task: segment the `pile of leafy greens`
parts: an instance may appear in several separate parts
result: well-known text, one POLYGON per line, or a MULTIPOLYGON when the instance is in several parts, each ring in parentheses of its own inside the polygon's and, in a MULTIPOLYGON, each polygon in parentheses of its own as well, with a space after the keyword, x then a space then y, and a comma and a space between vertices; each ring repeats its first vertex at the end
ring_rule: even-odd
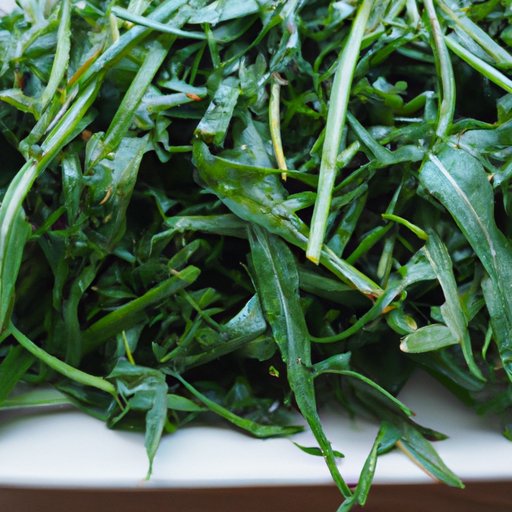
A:
POLYGON ((39 404, 32 394, 12 395, 20 381, 34 389, 48 383, 82 409, 106 421, 110 427, 144 429, 150 466, 162 435, 199 418, 216 415, 257 437, 291 435, 302 428, 290 425, 290 411, 300 410, 319 446, 307 451, 322 455, 343 497, 342 512, 366 501, 378 456, 398 446, 435 478, 455 487, 463 484, 444 464, 430 443, 444 436, 412 421, 411 411, 395 397, 417 367, 425 369, 478 413, 500 414, 505 435, 512 438, 512 144, 512 9, 506 0, 214 0, 18 0, 19 7, 0 19, 0 199, 0 399, 3 408, 39 404), (316 410, 327 402, 381 423, 356 487, 346 485, 316 410))

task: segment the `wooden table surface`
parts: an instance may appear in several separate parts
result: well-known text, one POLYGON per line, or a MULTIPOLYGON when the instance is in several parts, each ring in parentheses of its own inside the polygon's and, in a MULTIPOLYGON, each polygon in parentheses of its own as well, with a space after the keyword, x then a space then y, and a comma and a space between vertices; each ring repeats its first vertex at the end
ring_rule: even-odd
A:
MULTIPOLYGON (((289 486, 285 487, 259 487, 230 489, 148 490, 125 490, 43 489, 7 487, 0 488, 0 511, 6 512, 189 512, 335 512, 340 501, 337 490, 332 486, 315 486, 301 487, 289 486)), ((512 481, 468 483, 465 490, 454 489, 438 484, 414 485, 380 485, 373 488, 366 508, 353 509, 362 512, 512 512, 512 481)))

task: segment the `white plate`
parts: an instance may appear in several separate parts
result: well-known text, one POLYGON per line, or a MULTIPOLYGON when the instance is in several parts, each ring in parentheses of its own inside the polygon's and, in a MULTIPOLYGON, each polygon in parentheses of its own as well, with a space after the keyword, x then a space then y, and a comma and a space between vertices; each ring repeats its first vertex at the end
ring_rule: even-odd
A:
POLYGON ((16 5, 16 4, 15 0, 0 0, 0 11, 7 12, 9 12, 13 10, 16 5))
MULTIPOLYGON (((331 479, 322 459, 305 454, 293 445, 290 439, 257 440, 229 428, 207 427, 187 427, 162 440, 155 462, 151 481, 144 481, 147 465, 143 435, 138 433, 111 431, 101 422, 75 410, 20 414, 0 411, 0 485, 74 487, 133 487, 142 486, 172 488, 195 487, 231 487, 251 485, 329 484, 331 479)), ((464 480, 512 480, 512 444, 501 435, 496 421, 488 418, 483 419, 451 397, 439 384, 424 374, 414 379, 402 393, 401 399, 415 410, 418 422, 449 435, 450 439, 434 444, 448 466, 464 480)), ((334 447, 347 456, 340 463, 341 473, 350 484, 356 482, 378 427, 362 420, 352 420, 343 415, 327 414, 323 417, 326 431, 334 447)), ((375 477, 375 483, 424 483, 432 481, 400 452, 393 452, 380 458, 375 477)), ((306 446, 315 446, 312 434, 307 431, 293 437, 293 441, 306 446)), ((14 5, 14 0, 0 0, 0 10, 9 11, 14 5)))
MULTIPOLYGON (((166 488, 205 487, 229 487, 263 485, 311 485, 332 483, 323 459, 305 454, 293 445, 290 439, 258 440, 227 427, 190 426, 163 438, 155 462, 152 480, 144 481, 147 465, 142 433, 111 431, 102 422, 74 410, 62 410, 51 412, 19 415, 6 411, 0 413, 0 485, 60 487, 135 487, 142 486, 166 488)), ((501 435, 497 421, 491 418, 482 418, 460 403, 430 377, 420 373, 413 378, 401 395, 401 399, 415 411, 418 422, 449 435, 450 439, 435 443, 436 448, 448 466, 464 480, 512 480, 512 444, 501 435)), ((326 432, 334 447, 347 456, 340 463, 341 472, 349 483, 355 483, 377 430, 377 426, 362 420, 352 420, 343 414, 324 414, 326 432)), ((431 480, 402 453, 396 451, 379 458, 375 483, 426 483, 431 480)), ((307 431, 293 437, 293 441, 306 446, 315 446, 312 434, 307 431)))

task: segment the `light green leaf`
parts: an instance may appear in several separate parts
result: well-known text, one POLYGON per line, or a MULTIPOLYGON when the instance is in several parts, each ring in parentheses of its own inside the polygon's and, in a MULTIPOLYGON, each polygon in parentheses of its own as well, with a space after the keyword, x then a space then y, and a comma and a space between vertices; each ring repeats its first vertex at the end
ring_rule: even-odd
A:
POLYGON ((441 308, 441 314, 452 335, 461 346, 466 362, 471 372, 480 379, 485 380, 480 370, 476 364, 473 356, 470 337, 468 331, 467 320, 463 312, 455 278, 452 267, 452 262, 448 251, 437 234, 431 230, 428 233, 428 239, 426 244, 423 249, 426 256, 436 274, 444 294, 446 302, 441 308))
POLYGON ((478 257, 489 277, 495 298, 491 298, 489 292, 485 295, 488 308, 504 368, 512 381, 512 339, 508 333, 512 332, 512 295, 508 287, 512 280, 512 246, 496 225, 494 214, 494 201, 493 192, 481 163, 475 158, 463 150, 453 148, 446 144, 442 144, 436 154, 431 154, 420 171, 420 180, 423 185, 435 198, 439 200, 452 216, 478 257))
POLYGON ((422 353, 440 349, 452 345, 457 344, 458 340, 454 336, 450 329, 446 326, 441 324, 430 324, 411 333, 404 337, 400 345, 400 349, 405 352, 412 353, 422 353))

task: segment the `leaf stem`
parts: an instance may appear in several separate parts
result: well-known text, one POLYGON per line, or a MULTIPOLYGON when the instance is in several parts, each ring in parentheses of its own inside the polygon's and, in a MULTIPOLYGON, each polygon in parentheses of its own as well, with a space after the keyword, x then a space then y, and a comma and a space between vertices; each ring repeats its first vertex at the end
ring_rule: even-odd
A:
MULTIPOLYGON (((153 29, 139 25, 133 27, 122 35, 119 39, 102 53, 99 57, 94 59, 91 66, 87 68, 78 81, 82 86, 87 83, 100 72, 108 69, 119 60, 136 45, 152 33, 153 29)), ((161 3, 155 9, 147 18, 159 22, 164 22, 174 13, 186 4, 188 0, 168 0, 161 3)))
POLYGON ((336 161, 338 156, 341 138, 345 123, 351 86, 357 62, 364 33, 373 4, 373 0, 363 0, 355 18, 352 28, 338 62, 337 69, 335 73, 327 118, 325 136, 320 167, 318 191, 311 223, 311 230, 306 253, 307 258, 318 265, 325 236, 337 167, 336 161))
POLYGON ((264 438, 287 435, 292 435, 303 430, 301 426, 294 426, 266 425, 257 423, 249 419, 243 418, 235 414, 226 408, 201 393, 180 375, 172 370, 165 370, 165 372, 179 381, 192 395, 206 406, 209 410, 230 422, 239 428, 247 431, 256 437, 260 438, 264 438))
POLYGON ((97 160, 104 158, 110 152, 116 149, 130 127, 137 108, 144 94, 164 60, 167 57, 169 50, 176 38, 172 36, 165 35, 157 39, 150 44, 146 58, 140 68, 127 91, 109 127, 105 136, 103 150, 97 160))
POLYGON ((280 89, 282 85, 287 85, 288 82, 282 79, 277 73, 273 73, 271 79, 271 91, 269 105, 269 123, 271 138, 275 156, 279 169, 283 171, 281 174, 282 179, 286 181, 287 175, 287 167, 282 144, 280 122, 280 89))
POLYGON ((160 32, 171 34, 185 38, 200 40, 206 40, 207 38, 204 33, 200 32, 185 31, 174 27, 170 25, 159 22, 146 17, 135 14, 126 9, 118 6, 114 6, 111 11, 116 17, 160 32))
POLYGON ((497 64, 508 67, 512 66, 512 55, 497 43, 483 30, 466 15, 464 14, 462 9, 460 9, 449 0, 439 0, 439 6, 456 24, 462 30, 468 35, 477 43, 495 60, 497 64), (457 9, 457 12, 451 9, 453 8, 457 9))
POLYGON ((440 24, 434 7, 433 0, 424 0, 424 4, 427 11, 430 24, 432 37, 434 42, 433 49, 437 73, 441 78, 441 91, 442 91, 438 117, 438 123, 436 131, 436 135, 440 138, 444 138, 448 132, 451 126, 455 109, 455 101, 456 95, 454 75, 449 53, 447 49, 440 24))
POLYGON ((512 82, 509 78, 489 64, 473 54, 462 46, 451 37, 445 36, 445 41, 450 50, 469 65, 489 79, 491 81, 509 93, 512 93, 512 82))
POLYGON ((114 385, 103 378, 91 375, 80 370, 64 362, 50 354, 34 343, 11 323, 7 329, 23 348, 54 370, 64 376, 74 381, 84 385, 94 387, 108 393, 117 399, 117 394, 114 385))
POLYGON ((363 382, 384 396, 398 408, 406 415, 410 417, 414 414, 412 410, 404 404, 398 399, 381 386, 372 380, 357 372, 356 371, 340 369, 333 369, 323 372, 326 373, 331 373, 354 378, 363 382))
POLYGON ((406 7, 407 14, 410 20, 411 26, 412 24, 415 28, 419 25, 421 20, 416 2, 416 0, 407 0, 406 7))
POLYGON ((49 80, 45 89, 41 97, 41 103, 40 108, 42 111, 54 96, 60 83, 65 75, 70 54, 71 40, 70 22, 71 20, 71 0, 63 0, 61 4, 61 10, 59 14, 60 18, 60 22, 57 37, 57 45, 49 80))
POLYGON ((413 233, 421 240, 428 240, 428 234, 422 229, 416 225, 405 219, 397 215, 385 213, 380 216, 384 219, 392 221, 402 225, 407 228, 413 233))

